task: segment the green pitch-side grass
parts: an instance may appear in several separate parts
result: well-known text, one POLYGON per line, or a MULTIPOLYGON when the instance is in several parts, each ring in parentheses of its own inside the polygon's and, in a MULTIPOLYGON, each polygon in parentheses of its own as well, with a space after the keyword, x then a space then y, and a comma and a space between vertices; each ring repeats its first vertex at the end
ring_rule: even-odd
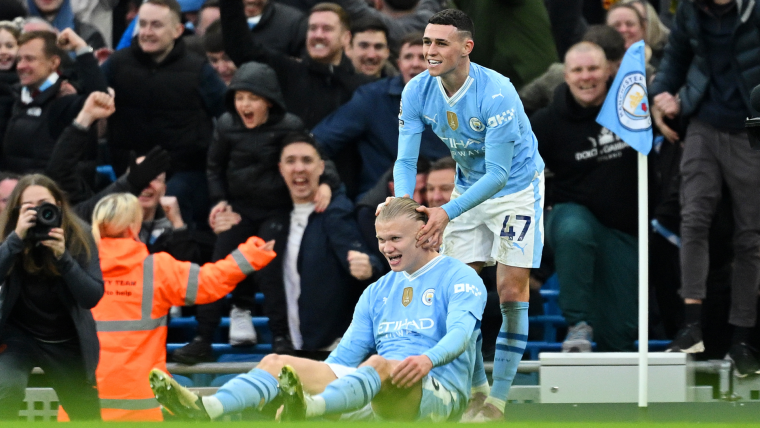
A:
MULTIPOLYGON (((359 422, 340 422, 310 421, 297 423, 255 422, 216 422, 201 424, 205 426, 209 424, 222 425, 234 424, 235 427, 244 427, 261 428, 268 427, 291 428, 333 428, 337 426, 347 426, 360 425, 376 427, 385 426, 396 428, 439 428, 453 425, 445 423, 419 422, 413 423, 359 422)), ((640 422, 588 422, 580 423, 540 422, 510 422, 506 421, 485 424, 487 426, 502 426, 512 428, 624 428, 650 427, 655 428, 694 428, 696 423, 662 423, 640 422)), ((159 424, 171 428, 186 428, 196 425, 195 423, 175 422, 151 423, 94 423, 73 422, 64 424, 62 428, 133 428, 159 424)), ((738 424, 698 423, 698 428, 724 428, 757 427, 759 424, 738 424)), ((29 422, 3 422, 1 427, 16 428, 31 427, 29 422)), ((55 422, 36 422, 31 425, 36 428, 62 426, 55 422)), ((483 426, 484 424, 468 425, 463 426, 483 426)))

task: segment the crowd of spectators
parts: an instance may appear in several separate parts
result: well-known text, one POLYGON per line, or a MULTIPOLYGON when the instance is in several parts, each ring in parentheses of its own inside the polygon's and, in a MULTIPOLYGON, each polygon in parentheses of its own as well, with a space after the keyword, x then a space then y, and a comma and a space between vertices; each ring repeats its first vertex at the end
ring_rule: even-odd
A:
MULTIPOLYGON (((672 340, 670 351, 701 353, 704 358, 732 357, 741 376, 760 374, 760 356, 754 348, 760 266, 760 199, 751 196, 760 186, 760 153, 750 150, 743 120, 760 114, 750 105, 750 93, 760 82, 760 5, 738 0, 334 0, 0 0, 0 222, 5 240, 0 248, 0 272, 8 278, 0 288, 0 341, 38 339, 67 342, 78 331, 80 346, 46 346, 36 363, 50 366, 50 357, 73 355, 83 361, 79 379, 64 388, 63 397, 93 379, 91 314, 102 279, 90 260, 98 252, 80 221, 90 222, 95 205, 107 194, 132 193, 141 211, 110 239, 131 231, 150 254, 166 252, 176 259, 199 264, 222 261, 254 235, 272 243, 277 257, 240 281, 229 299, 199 298, 205 305, 171 311, 197 316, 197 336, 171 357, 187 364, 214 360, 211 344, 222 316, 230 315, 230 344, 251 345, 258 341, 250 319, 258 311, 269 318, 274 353, 330 350, 350 322, 351 309, 364 287, 389 270, 375 240, 375 207, 394 193, 392 167, 397 155, 397 118, 404 85, 427 68, 422 37, 430 15, 453 5, 467 12, 475 24, 473 61, 508 76, 521 96, 547 168, 544 265, 531 276, 533 310, 542 306, 537 289, 556 271, 560 289, 559 305, 569 325, 563 351, 633 351, 637 330, 637 216, 636 155, 632 148, 595 120, 628 46, 643 40, 646 46, 646 71, 655 138, 650 164, 650 337, 672 340), (63 208, 67 257, 60 261, 57 244, 32 246, 22 240, 29 225, 20 226, 35 203, 28 194, 30 187, 63 208), (45 296, 44 290, 82 276, 86 290, 69 285, 68 291, 45 296), (24 280, 35 284, 31 292, 8 291, 24 280), (257 291, 266 295, 263 307, 254 301, 257 291)), ((414 200, 432 208, 449 201, 458 170, 446 146, 428 129, 423 133, 414 200)), ((0 401, 16 398, 27 377, 18 377, 9 392, 0 381, 0 401)), ((499 303, 490 298, 482 328, 487 335, 489 315, 499 303)), ((493 272, 482 272, 491 293, 495 291, 493 272)), ((22 367, 0 358, 0 367, 22 367)))

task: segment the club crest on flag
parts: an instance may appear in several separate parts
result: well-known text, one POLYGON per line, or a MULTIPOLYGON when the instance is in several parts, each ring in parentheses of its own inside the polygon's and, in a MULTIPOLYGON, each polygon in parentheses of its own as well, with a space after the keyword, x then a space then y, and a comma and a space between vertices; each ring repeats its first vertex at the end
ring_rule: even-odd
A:
POLYGON ((634 149, 645 155, 650 152, 653 138, 645 72, 645 46, 643 41, 639 41, 629 47, 601 108, 596 120, 599 124, 611 131, 634 149))
POLYGON ((617 112, 621 125, 630 130, 634 131, 647 129, 651 127, 651 118, 649 114, 649 108, 646 87, 646 79, 643 73, 637 71, 628 74, 623 79, 618 89, 617 98, 617 112))

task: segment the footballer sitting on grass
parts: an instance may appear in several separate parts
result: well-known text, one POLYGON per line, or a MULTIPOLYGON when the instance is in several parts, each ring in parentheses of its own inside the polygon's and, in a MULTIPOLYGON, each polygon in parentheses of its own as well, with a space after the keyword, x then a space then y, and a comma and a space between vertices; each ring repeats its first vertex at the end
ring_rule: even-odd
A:
POLYGON ((159 402, 176 416, 193 419, 212 419, 250 407, 283 406, 281 417, 285 420, 296 420, 329 415, 339 415, 362 409, 370 405, 375 416, 389 420, 458 420, 465 408, 470 394, 476 340, 480 332, 480 322, 485 304, 486 289, 475 271, 460 261, 416 245, 416 236, 427 220, 426 215, 416 210, 420 205, 408 198, 392 199, 375 220, 379 247, 393 270, 365 289, 357 304, 351 324, 338 346, 324 362, 273 354, 267 355, 252 372, 238 376, 220 388, 216 394, 200 398, 178 384, 168 375, 158 370, 151 371, 150 384, 159 402))

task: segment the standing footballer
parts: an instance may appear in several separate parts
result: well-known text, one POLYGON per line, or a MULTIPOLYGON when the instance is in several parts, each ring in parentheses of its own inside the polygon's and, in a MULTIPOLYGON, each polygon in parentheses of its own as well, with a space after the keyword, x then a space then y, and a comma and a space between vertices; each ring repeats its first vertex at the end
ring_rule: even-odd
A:
POLYGON ((457 163, 456 185, 450 201, 439 208, 418 208, 428 214, 429 221, 417 235, 418 245, 426 247, 442 245, 443 253, 462 261, 479 271, 487 264, 497 263, 497 285, 503 321, 497 340, 493 376, 494 382, 490 392, 480 356, 473 375, 473 399, 464 418, 483 421, 503 418, 508 392, 527 342, 528 327, 529 269, 539 267, 543 246, 543 221, 544 163, 537 150, 537 142, 516 91, 507 77, 471 62, 469 56, 474 46, 472 20, 461 11, 446 9, 431 17, 424 33, 423 50, 429 69, 411 80, 404 89, 399 117, 399 134, 398 157, 394 167, 395 197, 412 194, 415 185, 416 165, 423 128, 428 124, 448 147, 457 163))

